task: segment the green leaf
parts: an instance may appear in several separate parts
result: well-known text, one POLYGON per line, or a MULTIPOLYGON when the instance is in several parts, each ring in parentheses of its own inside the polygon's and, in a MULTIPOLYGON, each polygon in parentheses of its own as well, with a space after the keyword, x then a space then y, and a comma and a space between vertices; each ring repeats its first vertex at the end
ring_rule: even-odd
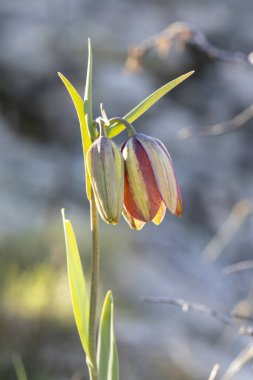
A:
POLYGON ((28 380, 26 372, 21 356, 18 354, 14 354, 12 358, 15 369, 16 375, 18 380, 28 380))
POLYGON ((73 86, 63 74, 59 73, 58 74, 59 76, 63 82, 71 97, 75 107, 79 121, 80 126, 82 143, 84 160, 84 165, 86 181, 86 190, 87 196, 90 201, 91 198, 91 188, 90 181, 85 165, 85 157, 88 150, 92 143, 89 132, 85 114, 84 106, 84 102, 76 90, 73 86))
MULTIPOLYGON (((132 123, 151 107, 154 104, 162 97, 194 73, 194 70, 185 74, 166 84, 159 89, 154 92, 145 99, 127 114, 123 118, 129 122, 132 123)), ((110 138, 114 137, 120 133, 125 129, 124 125, 120 123, 116 123, 107 129, 107 134, 110 138)))
POLYGON ((90 357, 89 353, 88 338, 89 310, 89 299, 88 297, 86 283, 83 272, 77 244, 74 232, 70 221, 65 218, 64 210, 62 210, 62 216, 65 236, 65 240, 67 256, 67 262, 69 282, 70 289, 73 309, 76 323, 83 348, 88 358, 90 357))
POLYGON ((88 59, 87 68, 86 81, 84 97, 84 105, 85 105, 84 109, 86 121, 87 125, 89 129, 91 138, 94 140, 95 136, 95 132, 93 124, 92 107, 92 51, 90 37, 88 40, 88 59))
POLYGON ((99 380, 118 380, 119 378, 118 356, 115 338, 114 331, 114 310, 112 296, 111 292, 109 291, 106 296, 105 299, 101 316, 99 329, 98 344, 97 359, 99 375, 99 380))

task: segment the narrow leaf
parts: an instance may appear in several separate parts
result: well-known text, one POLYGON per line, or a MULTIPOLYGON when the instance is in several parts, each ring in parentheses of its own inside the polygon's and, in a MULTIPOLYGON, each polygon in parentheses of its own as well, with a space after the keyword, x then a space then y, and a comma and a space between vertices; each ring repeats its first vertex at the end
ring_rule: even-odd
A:
POLYGON ((88 40, 88 59, 87 68, 86 81, 84 97, 84 105, 85 105, 84 109, 86 121, 87 125, 89 129, 91 138, 94 139, 95 137, 93 124, 92 107, 92 51, 90 37, 88 40))
POLYGON ((16 375, 18 380, 28 380, 25 368, 23 362, 23 361, 20 355, 18 354, 14 354, 12 358, 15 369, 16 375))
POLYGON ((88 358, 89 358, 88 337, 89 306, 89 301, 86 284, 83 272, 75 235, 70 221, 65 218, 64 210, 62 210, 62 215, 65 237, 66 248, 67 256, 67 262, 69 282, 70 289, 73 309, 76 323, 83 348, 88 358))
MULTIPOLYGON (((86 153, 89 148, 91 145, 91 139, 89 133, 87 121, 86 122, 85 109, 84 102, 76 90, 73 86, 63 74, 59 73, 58 74, 59 76, 63 82, 71 97, 75 107, 79 121, 80 126, 82 143, 84 159, 85 160, 86 153)), ((90 180, 88 174, 85 169, 86 181, 86 188, 87 196, 90 201, 91 198, 91 189, 90 180)), ((84 170, 85 168, 85 162, 84 163, 84 170)))
POLYGON ((112 296, 111 292, 109 291, 106 296, 105 299, 101 316, 99 330, 97 359, 99 375, 99 380, 118 380, 119 378, 118 356, 115 338, 114 333, 114 310, 112 296))
MULTIPOLYGON (((129 122, 132 123, 151 107, 154 104, 161 98, 170 91, 194 73, 194 70, 185 74, 166 84, 157 90, 146 98, 127 114, 123 118, 129 122)), ((112 138, 122 132, 126 127, 120 123, 116 123, 110 127, 107 131, 108 137, 112 138)))

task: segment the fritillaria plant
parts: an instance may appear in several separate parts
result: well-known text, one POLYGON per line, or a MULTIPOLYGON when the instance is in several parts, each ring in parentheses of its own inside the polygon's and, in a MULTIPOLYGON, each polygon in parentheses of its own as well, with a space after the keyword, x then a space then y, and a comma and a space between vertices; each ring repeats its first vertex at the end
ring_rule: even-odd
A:
POLYGON ((59 74, 71 97, 77 113, 80 125, 83 150, 87 197, 90 203, 90 215, 92 239, 92 249, 90 294, 88 294, 86 282, 83 272, 75 235, 70 221, 66 217, 63 209, 62 213, 66 246, 69 283, 75 320, 85 354, 91 380, 119 380, 118 357, 114 333, 113 320, 113 303, 112 294, 109 290, 104 301, 97 333, 97 307, 99 272, 99 223, 98 212, 105 223, 116 225, 122 213, 129 226, 133 229, 140 230, 148 221, 159 225, 163 219, 167 208, 171 213, 180 216, 182 212, 182 202, 178 184, 173 167, 171 158, 166 148, 159 140, 136 132, 132 123, 145 112, 157 101, 168 92, 189 77, 193 72, 188 73, 166 84, 149 96, 123 117, 108 118, 102 104, 100 116, 94 120, 92 112, 92 54, 90 40, 88 44, 89 50, 85 91, 83 99, 63 74, 59 74), (119 134, 127 128, 128 137, 119 148, 112 139, 119 134))

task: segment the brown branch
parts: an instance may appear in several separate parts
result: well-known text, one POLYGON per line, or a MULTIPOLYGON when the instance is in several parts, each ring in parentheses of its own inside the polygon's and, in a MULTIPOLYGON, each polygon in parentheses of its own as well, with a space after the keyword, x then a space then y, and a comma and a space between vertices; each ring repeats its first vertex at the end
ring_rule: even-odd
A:
POLYGON ((187 139, 192 137, 207 136, 216 136, 220 135, 237 130, 238 129, 247 123, 247 121, 248 121, 253 118, 253 103, 252 105, 245 109, 231 120, 223 123, 215 124, 211 126, 200 129, 192 130, 188 128, 184 128, 179 131, 179 137, 182 139, 187 139))
POLYGON ((182 46, 189 45, 195 47, 206 54, 211 58, 233 63, 240 64, 252 65, 253 61, 252 52, 248 55, 242 52, 231 52, 217 47, 209 42, 204 33, 194 26, 184 22, 175 22, 170 25, 160 33, 152 36, 138 44, 129 48, 128 55, 125 66, 128 71, 135 72, 141 69, 143 59, 150 51, 155 50, 159 53, 164 55, 169 53, 171 48, 176 44, 180 44, 182 46))
MULTIPOLYGON (((235 318, 231 315, 226 315, 208 307, 204 305, 195 303, 188 302, 182 299, 178 299, 165 297, 156 297, 144 296, 142 299, 143 301, 151 303, 171 305, 176 306, 181 308, 183 312, 196 311, 207 316, 209 316, 215 319, 223 324, 227 326, 238 327, 238 324, 235 318)), ((253 336, 253 328, 248 326, 243 325, 239 325, 238 333, 241 335, 253 336)))

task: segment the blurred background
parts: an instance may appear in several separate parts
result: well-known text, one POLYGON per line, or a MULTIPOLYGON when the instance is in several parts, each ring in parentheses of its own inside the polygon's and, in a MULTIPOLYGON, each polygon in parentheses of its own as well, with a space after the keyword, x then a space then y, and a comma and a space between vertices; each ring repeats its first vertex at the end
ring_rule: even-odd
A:
MULTIPOLYGON (((121 379, 198 380, 208 378, 214 364, 220 363, 220 377, 240 352, 251 343, 251 336, 238 334, 238 327, 225 326, 214 318, 195 312, 184 313, 174 306, 142 302, 142 296, 178 298, 202 304, 227 315, 234 311, 249 320, 253 317, 253 294, 252 269, 224 274, 224 268, 234 263, 251 260, 253 249, 252 189, 253 179, 252 118, 234 131, 216 136, 200 136, 199 132, 212 125, 230 120, 253 103, 253 68, 249 65, 210 57, 195 46, 180 44, 161 56, 155 49, 142 59, 142 70, 132 74, 124 70, 128 49, 177 21, 187 22, 202 32, 212 44, 228 51, 250 53, 253 45, 253 0, 156 0, 125 1, 51 0, 11 0, 0 3, 0 302, 0 380, 16 379, 13 363, 14 352, 21 355, 29 380, 87 380, 84 357, 72 314, 66 269, 65 249, 60 210, 63 206, 75 229, 85 271, 89 272, 91 242, 89 228, 89 210, 85 195, 82 152, 78 121, 70 98, 56 73, 61 71, 82 94, 84 89, 88 37, 92 38, 94 65, 94 114, 99 114, 99 103, 103 102, 109 117, 122 116, 157 88, 185 72, 195 69, 197 73, 161 100, 134 124, 137 130, 161 139, 171 154, 182 190, 184 213, 181 219, 167 215, 160 227, 147 224, 141 232, 132 232, 123 219, 114 227, 101 224, 102 244, 100 301, 108 288, 113 290, 115 304, 116 330, 120 361, 121 379), (194 136, 185 139, 190 129, 194 136)), ((250 363, 234 377, 239 380, 253 379, 253 371, 250 363)))

